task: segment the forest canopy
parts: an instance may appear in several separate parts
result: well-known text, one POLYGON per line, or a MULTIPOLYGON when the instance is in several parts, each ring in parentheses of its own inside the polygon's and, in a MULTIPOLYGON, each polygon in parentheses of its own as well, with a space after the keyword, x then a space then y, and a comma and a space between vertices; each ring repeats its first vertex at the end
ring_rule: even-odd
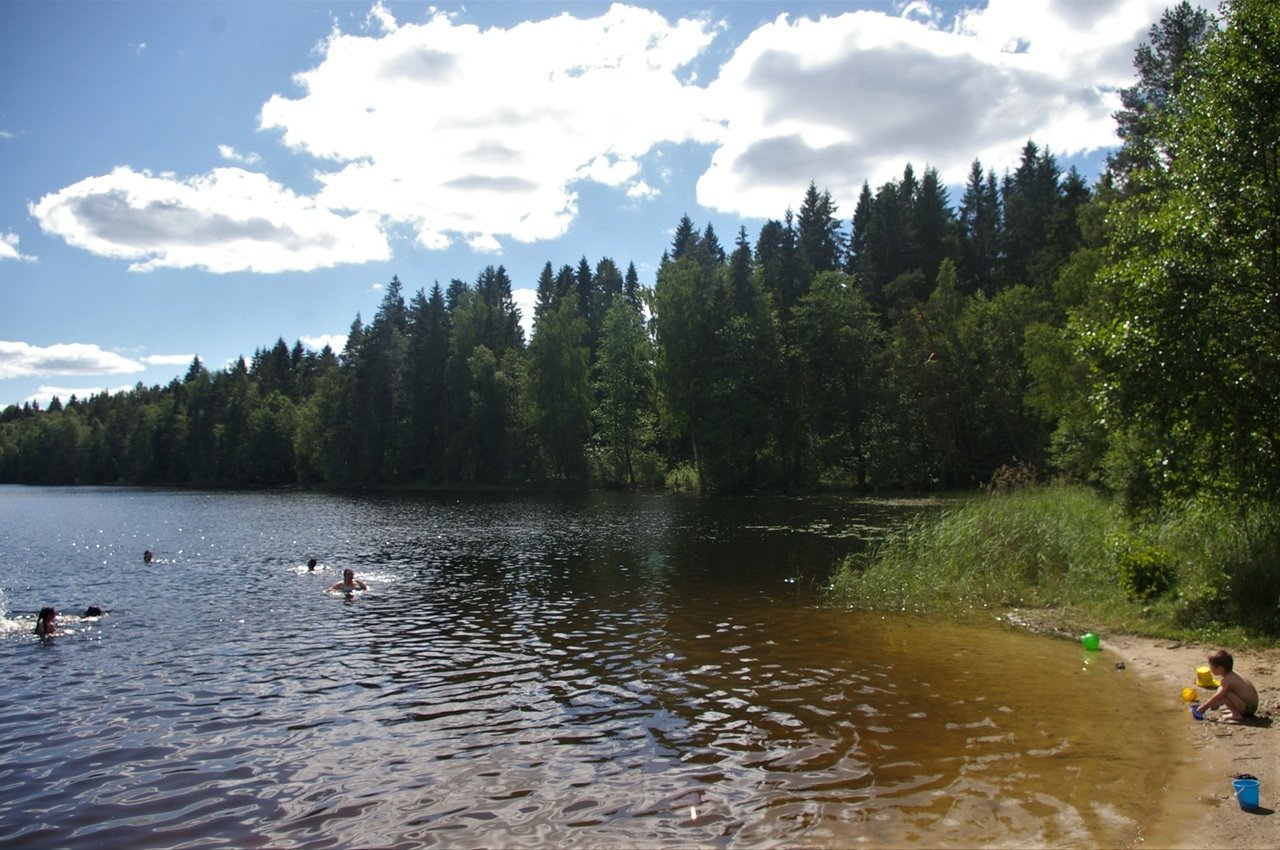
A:
POLYGON ((1280 280, 1280 9, 1266 0, 1228 0, 1217 19, 1183 2, 1164 13, 1134 57, 1136 79, 1115 116, 1121 144, 1093 185, 1033 140, 1025 143, 1017 168, 998 175, 975 158, 959 198, 951 198, 935 169, 904 164, 900 178, 863 189, 845 210, 819 186, 798 187, 798 208, 724 244, 712 224, 681 219, 650 286, 608 257, 541 270, 531 339, 525 340, 508 273, 502 266, 409 293, 395 277, 369 323, 356 315, 343 351, 311 351, 281 340, 214 372, 197 359, 170 385, 6 409, 0 416, 0 481, 43 484, 324 485, 688 486, 708 493, 845 487, 878 490, 973 488, 1012 468, 1106 486, 1137 508, 1203 491, 1273 500, 1280 485, 1280 280))

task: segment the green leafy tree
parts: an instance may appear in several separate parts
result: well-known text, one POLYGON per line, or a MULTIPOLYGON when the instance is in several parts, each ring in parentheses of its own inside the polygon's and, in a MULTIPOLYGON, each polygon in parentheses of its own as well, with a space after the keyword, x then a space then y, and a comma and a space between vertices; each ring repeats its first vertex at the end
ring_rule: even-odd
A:
POLYGON ((258 349, 252 357, 249 368, 250 374, 257 384, 259 395, 264 398, 273 392, 279 391, 292 398, 296 391, 297 380, 290 351, 283 338, 279 338, 271 349, 258 349))
POLYGON ((187 421, 185 440, 182 450, 185 456, 191 483, 215 484, 217 473, 215 462, 215 430, 219 414, 213 378, 198 357, 194 357, 183 379, 184 394, 186 398, 187 421))
POLYGON ((714 268, 724 264, 727 258, 726 254, 716 234, 712 224, 708 222, 697 245, 697 251, 699 259, 705 266, 714 268))
POLYGON ((866 250, 867 230, 871 215, 874 199, 868 182, 864 181, 852 217, 848 249, 845 256, 845 269, 865 291, 866 283, 862 278, 864 257, 866 250))
POLYGON ((713 307, 714 284, 704 269, 693 257, 685 256, 677 260, 665 262, 659 269, 653 296, 653 325, 657 345, 656 378, 661 397, 662 426, 680 448, 686 448, 696 470, 702 476, 699 441, 714 412, 709 403, 714 334, 717 329, 713 307))
POLYGON ((218 480, 229 483, 252 481, 252 476, 245 450, 249 418, 258 401, 257 389, 250 378, 244 357, 240 357, 220 379, 217 385, 220 396, 218 421, 214 429, 214 450, 218 480))
POLYGON ((870 431, 881 389, 876 385, 876 365, 884 342, 878 318, 847 275, 830 271, 817 275, 811 288, 798 304, 795 317, 799 355, 811 382, 806 407, 806 416, 821 466, 862 487, 868 486, 868 456, 870 431))
POLYGON ((474 291, 486 308, 482 315, 484 322, 483 344, 496 354, 500 354, 510 349, 522 349, 525 344, 519 309, 515 305, 511 281, 504 267, 500 265, 496 267, 489 266, 479 275, 474 291))
POLYGON ((452 287, 453 297, 446 296, 446 305, 453 304, 449 307, 450 321, 449 354, 446 363, 446 385, 448 446, 446 450, 445 480, 462 483, 474 482, 474 466, 472 462, 474 447, 469 427, 471 416, 471 371, 468 362, 476 348, 483 345, 486 305, 465 283, 460 289, 452 287))
POLYGON ((1103 263, 1105 242, 1104 217, 1114 192, 1102 184, 1102 193, 1081 208, 1079 217, 1084 242, 1061 268, 1054 284, 1049 319, 1031 323, 1025 330, 1025 355, 1030 382, 1025 400, 1052 428, 1048 449, 1048 461, 1052 470, 1083 482, 1098 484, 1107 446, 1106 430, 1100 422, 1091 399, 1091 360, 1083 350, 1075 331, 1065 317, 1088 310, 1109 308, 1092 297, 1095 279, 1103 263))
POLYGON ((985 174, 980 162, 975 159, 972 164, 958 215, 960 288, 966 294, 982 293, 988 297, 994 297, 1000 258, 1001 219, 1002 211, 994 171, 985 174))
POLYGON ((1123 198, 1111 208, 1112 248, 1098 280, 1111 315, 1092 315, 1083 322, 1086 344, 1097 365, 1102 414, 1115 430, 1118 444, 1134 446, 1139 454, 1126 467, 1132 474, 1120 484, 1131 494, 1182 494, 1208 488, 1233 494, 1274 498, 1280 494, 1280 406, 1280 316, 1276 259, 1280 253, 1280 75, 1280 8, 1262 0, 1234 0, 1223 5, 1225 27, 1210 37, 1155 126, 1159 144, 1170 152, 1167 173, 1155 189, 1123 198))
POLYGON ((1175 6, 1165 11, 1159 22, 1149 29, 1149 40, 1137 48, 1133 64, 1138 78, 1136 84, 1120 91, 1122 109, 1115 113, 1117 132, 1123 143, 1119 150, 1108 157, 1108 175, 1118 184, 1127 188, 1131 176, 1135 173, 1149 177, 1162 171, 1167 159, 1168 147, 1157 126, 1190 73, 1196 73, 1192 61, 1214 29, 1214 18, 1208 11, 1194 7, 1185 0, 1175 6))
POLYGON ((536 287, 536 296, 534 312, 534 327, 546 311, 552 308, 558 297, 556 281, 551 262, 547 260, 539 277, 536 287))
POLYGON ((640 286, 638 273, 633 262, 628 264, 627 270, 624 276, 623 290, 625 298, 634 306, 639 309, 642 303, 642 297, 640 293, 640 286))
POLYGON ((555 480, 581 484, 587 480, 586 446, 589 437, 592 403, 587 322, 578 312, 576 300, 564 299, 557 306, 542 313, 530 347, 529 377, 533 389, 534 409, 534 428, 550 477, 555 480))
MULTIPOLYGON (((713 320, 715 328, 711 346, 709 400, 714 415, 710 418, 705 439, 704 468, 712 488, 723 491, 748 491, 763 487, 777 487, 806 475, 807 448, 799 409, 802 392, 796 356, 785 348, 773 301, 763 293, 760 273, 753 272, 744 283, 736 279, 732 264, 723 264, 715 271, 713 297, 713 320), (787 376, 796 376, 796 385, 787 386, 787 376)), ((745 260, 745 238, 734 253, 745 260)))
POLYGON ((970 357, 959 335, 966 300, 957 289, 949 271, 927 296, 920 272, 913 275, 921 282, 907 286, 901 278, 894 299, 894 311, 883 366, 890 391, 882 428, 877 432, 870 473, 876 480, 894 481, 912 486, 947 487, 970 484, 969 471, 973 468, 974 450, 966 423, 974 395, 970 357))
POLYGON ((523 377, 518 365, 519 357, 509 349, 500 360, 487 346, 481 345, 473 350, 467 362, 470 375, 468 437, 470 473, 474 482, 482 484, 504 484, 517 480, 521 468, 521 453, 528 448, 519 443, 518 417, 520 383, 523 377))
POLYGON ((755 263, 761 277, 761 287, 772 299, 781 320, 784 324, 789 320, 791 306, 800 290, 802 270, 796 232, 789 211, 784 221, 770 220, 763 225, 757 238, 755 253, 755 263))
POLYGON ((294 445, 297 422, 297 411, 292 401, 281 390, 275 390, 268 395, 249 417, 245 449, 251 484, 274 485, 290 483, 296 480, 294 445))
POLYGON ((966 300, 958 329, 958 340, 967 362, 967 394, 963 426, 970 434, 966 441, 973 447, 972 467, 965 471, 970 481, 985 482, 1002 466, 1024 464, 1036 469, 1042 468, 1051 425, 1028 400, 1032 381, 1027 360, 1027 328, 1049 323, 1052 309, 1032 288, 1019 286, 1003 290, 994 299, 975 297, 966 300))
POLYGON ((948 193, 935 168, 927 168, 912 204, 910 231, 913 241, 914 266, 920 269, 926 279, 932 281, 936 279, 941 264, 944 259, 957 253, 955 242, 955 217, 951 210, 948 193))
MULTIPOLYGON (((575 270, 574 279, 574 287, 576 306, 578 314, 586 323, 588 328, 587 335, 588 347, 593 348, 592 342, 594 338, 590 331, 593 325, 592 316, 593 310, 596 306, 596 281, 590 265, 585 256, 582 256, 575 270)), ((598 329, 598 319, 596 323, 598 329)))
POLYGON ((447 368, 450 325, 442 288, 436 283, 428 297, 419 289, 408 307, 407 344, 408 442, 407 473, 409 478, 420 478, 437 483, 444 481, 444 455, 447 443, 447 368))
MULTIPOLYGON (((840 229, 840 222, 836 215, 838 209, 828 191, 819 192, 812 181, 801 204, 797 219, 797 238, 803 279, 810 280, 818 273, 836 270, 842 267, 842 245, 845 241, 840 229)), ((803 295, 794 292, 789 300, 793 302, 803 295)))
MULTIPOLYGON (((403 478, 400 438, 403 418, 407 417, 405 378, 408 344, 408 314, 399 277, 393 277, 373 319, 360 335, 354 361, 350 363, 350 420, 354 426, 352 435, 356 449, 355 475, 359 481, 395 481, 403 478)), ((353 348, 349 338, 348 351, 353 348)))
POLYGON ((911 237, 908 227, 910 217, 912 184, 904 185, 892 181, 882 185, 876 193, 868 214, 865 229, 861 237, 862 244, 856 276, 860 282, 865 297, 882 316, 888 317, 890 296, 887 291, 891 283, 914 267, 911 237))
POLYGON ((593 413, 595 444, 603 463, 606 481, 616 486, 630 486, 639 483, 638 462, 652 451, 656 413, 654 402, 653 348, 638 307, 625 298, 617 298, 608 311, 603 328, 595 389, 599 402, 593 413))
POLYGON ((792 341, 792 311, 799 298, 809 285, 802 260, 797 231, 789 209, 782 221, 770 220, 762 227, 756 243, 754 268, 749 286, 742 287, 738 269, 731 265, 729 272, 729 297, 730 315, 747 317, 747 325, 736 329, 726 340, 741 344, 755 336, 765 347, 764 354, 771 359, 768 368, 758 375, 760 383, 770 388, 769 420, 775 432, 773 451, 780 479, 798 486, 808 477, 808 435, 801 410, 805 380, 796 361, 792 341))
POLYGON ((1023 284, 1032 286, 1046 282, 1039 273, 1043 264, 1040 259, 1058 206, 1060 169, 1054 156, 1047 150, 1042 153, 1034 142, 1028 141, 1023 149, 1019 166, 1012 175, 1006 175, 1002 190, 1002 204, 1004 212, 1004 225, 1002 241, 1003 257, 999 278, 1001 287, 1023 284))
POLYGON ((700 241, 700 237, 693 222, 688 215, 683 215, 677 226, 669 253, 669 259, 674 262, 692 254, 697 248, 700 241))
POLYGON ((523 331, 510 325, 520 318, 511 298, 510 283, 501 267, 486 270, 475 289, 451 286, 454 306, 450 311, 450 334, 446 373, 449 446, 446 452, 446 479, 453 482, 496 484, 515 479, 527 446, 522 445, 520 394, 523 379, 523 331))
POLYGON ((78 413, 51 408, 26 424, 19 432, 16 448, 15 479, 27 484, 74 484, 84 482, 89 435, 78 413))
POLYGON ((594 363, 600 343, 606 316, 615 301, 622 297, 625 286, 624 275, 613 260, 604 256, 596 264, 593 279, 593 298, 589 322, 589 339, 594 363))
POLYGON ((308 483, 328 482, 337 485, 349 483, 355 478, 350 466, 351 456, 343 442, 344 432, 334 425, 342 421, 345 414, 343 407, 344 386, 347 378, 337 369, 332 369, 318 379, 315 390, 298 412, 294 443, 294 455, 299 480, 308 483))

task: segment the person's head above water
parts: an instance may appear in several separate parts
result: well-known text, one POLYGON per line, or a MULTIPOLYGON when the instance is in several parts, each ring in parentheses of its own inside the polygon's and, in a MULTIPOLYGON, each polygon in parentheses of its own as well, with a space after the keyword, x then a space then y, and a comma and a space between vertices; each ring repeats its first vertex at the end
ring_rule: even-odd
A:
POLYGON ((45 606, 39 612, 34 630, 35 634, 42 636, 52 635, 55 630, 57 612, 55 608, 51 606, 45 606))
POLYGON ((315 570, 317 566, 317 560, 313 557, 308 560, 307 564, 308 570, 315 570))
POLYGON ((364 582, 355 578, 354 569, 348 568, 343 570, 343 575, 342 580, 331 585, 330 590, 349 592, 355 590, 366 590, 367 588, 364 582))
POLYGON ((148 549, 145 550, 143 555, 144 563, 148 564, 152 563, 154 556, 152 550, 148 549))

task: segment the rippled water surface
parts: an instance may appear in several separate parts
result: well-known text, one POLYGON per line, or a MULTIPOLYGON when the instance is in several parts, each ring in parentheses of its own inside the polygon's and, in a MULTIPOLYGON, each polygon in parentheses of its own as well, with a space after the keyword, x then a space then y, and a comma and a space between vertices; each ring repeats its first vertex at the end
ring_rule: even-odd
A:
POLYGON ((1133 842, 1154 812, 1173 718, 1109 659, 1074 644, 1005 630, 827 610, 817 595, 834 561, 913 506, 840 499, 695 500, 665 495, 337 495, 0 488, 0 664, 0 845, 6 848, 826 846, 1111 846, 1133 842), (63 633, 43 642, 30 634, 36 610, 56 604, 63 633), (325 591, 348 565, 370 586, 352 597, 325 591), (1133 709, 1108 713, 1104 729, 1085 702, 1133 709), (74 617, 91 603, 109 612, 97 620, 74 617), (321 560, 318 575, 303 566, 310 555, 321 560), (142 565, 148 547, 159 562, 142 565))

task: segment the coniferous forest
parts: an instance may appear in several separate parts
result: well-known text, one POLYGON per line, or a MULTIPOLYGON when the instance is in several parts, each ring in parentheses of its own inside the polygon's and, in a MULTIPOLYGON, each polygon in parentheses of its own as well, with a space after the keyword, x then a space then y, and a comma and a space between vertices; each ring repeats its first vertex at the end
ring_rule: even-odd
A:
POLYGON ((374 316, 354 318, 344 350, 313 352, 280 340, 217 372, 196 361, 170 385, 6 409, 0 417, 0 481, 44 484, 323 485, 675 486, 710 492, 852 488, 873 490, 969 488, 1013 471, 1097 483, 1138 507, 1205 491, 1246 498, 1275 498, 1280 481, 1280 9, 1271 0, 1228 0, 1217 18, 1183 3, 1166 11, 1135 55, 1136 80, 1115 116, 1121 144, 1093 185, 1029 140, 1015 169, 998 174, 975 159, 960 197, 951 197, 934 169, 904 164, 900 177, 838 202, 819 186, 797 187, 797 204, 750 235, 742 226, 725 240, 710 223, 681 219, 652 282, 640 283, 631 257, 545 266, 538 280, 533 337, 526 341, 504 267, 412 291, 393 278, 374 316))

